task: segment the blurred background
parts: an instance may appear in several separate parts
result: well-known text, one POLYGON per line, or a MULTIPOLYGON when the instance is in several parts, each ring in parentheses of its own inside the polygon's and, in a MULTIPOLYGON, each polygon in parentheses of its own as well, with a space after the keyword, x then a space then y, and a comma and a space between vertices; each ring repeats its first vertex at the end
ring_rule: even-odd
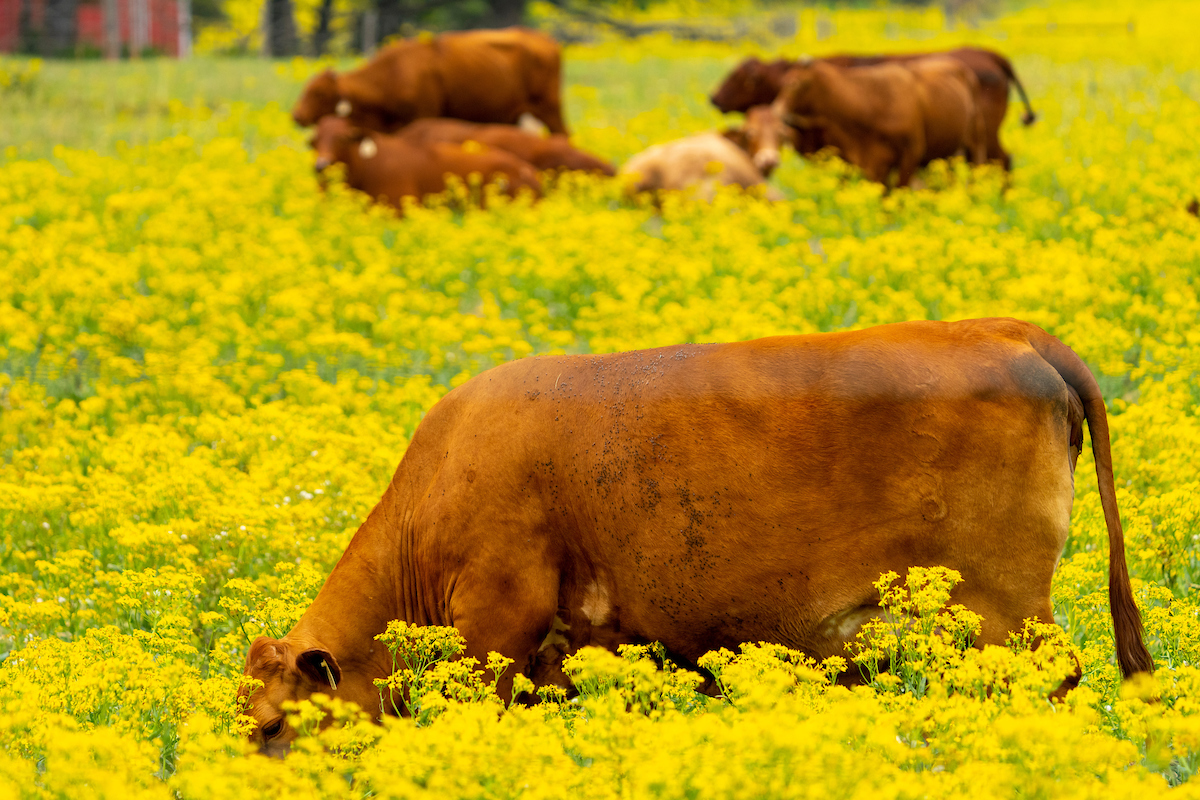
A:
MULTIPOLYGON (((445 30, 533 23, 566 41, 589 41, 607 33, 633 37, 662 31, 683 39, 723 41, 751 38, 791 38, 798 33, 800 10, 813 5, 767 0, 756 2, 656 2, 652 0, 0 0, 0 52, 51 57, 98 58, 135 58, 158 55, 184 58, 194 53, 286 57, 367 54, 390 39, 423 30, 445 30)), ((893 7, 928 8, 948 20, 975 27, 1018 4, 1001 0, 902 0, 893 7)), ((857 1, 824 3, 821 7, 865 9, 879 5, 857 1)), ((814 19, 814 33, 819 37, 833 34, 832 22, 814 19)))

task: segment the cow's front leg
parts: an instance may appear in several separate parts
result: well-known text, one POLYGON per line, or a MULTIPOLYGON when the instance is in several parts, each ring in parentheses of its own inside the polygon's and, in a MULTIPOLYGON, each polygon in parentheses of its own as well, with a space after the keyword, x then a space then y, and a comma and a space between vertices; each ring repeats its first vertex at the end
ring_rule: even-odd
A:
POLYGON ((539 650, 551 632, 558 608, 559 576, 557 569, 536 558, 523 561, 519 558, 529 553, 517 553, 503 563, 469 563, 456 580, 449 603, 451 623, 467 641, 463 655, 477 659, 480 665, 486 664, 488 652, 497 652, 515 661, 501 677, 497 685, 497 693, 507 703, 512 697, 513 680, 517 671, 530 677, 537 667, 539 650))

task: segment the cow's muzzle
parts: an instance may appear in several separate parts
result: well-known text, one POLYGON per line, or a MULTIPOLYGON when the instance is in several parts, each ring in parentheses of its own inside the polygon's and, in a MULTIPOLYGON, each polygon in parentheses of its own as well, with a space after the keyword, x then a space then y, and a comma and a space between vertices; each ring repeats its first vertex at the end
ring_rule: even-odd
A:
POLYGON ((258 750, 259 754, 272 758, 283 759, 290 753, 290 743, 278 743, 266 742, 258 750))
POLYGON ((764 176, 768 176, 779 164, 781 159, 780 152, 776 147, 760 149, 753 157, 753 162, 755 165, 764 176))

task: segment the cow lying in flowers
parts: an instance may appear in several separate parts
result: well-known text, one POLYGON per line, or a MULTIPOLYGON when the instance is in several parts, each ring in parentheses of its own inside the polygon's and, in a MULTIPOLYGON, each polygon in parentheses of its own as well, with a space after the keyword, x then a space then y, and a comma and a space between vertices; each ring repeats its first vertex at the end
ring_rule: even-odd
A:
MULTIPOLYGON (((634 156, 622 166, 619 172, 631 193, 648 192, 658 193, 663 190, 683 191, 698 199, 711 200, 715 195, 718 187, 734 185, 747 189, 764 185, 766 180, 747 152, 721 133, 707 132, 653 146, 634 156)), ((773 198, 782 196, 773 191, 767 195, 773 198)))
MULTIPOLYGON (((400 136, 370 132, 356 127, 341 117, 329 115, 319 121, 311 143, 316 153, 315 169, 320 174, 336 163, 344 164, 346 184, 402 211, 406 197, 419 202, 426 196, 440 194, 447 189, 446 175, 456 176, 469 185, 475 175, 485 186, 492 185, 512 197, 524 190, 536 197, 541 197, 541 186, 533 166, 509 153, 471 142, 461 144, 445 142, 417 143, 400 136)), ((484 204, 486 194, 482 190, 475 199, 484 204)))

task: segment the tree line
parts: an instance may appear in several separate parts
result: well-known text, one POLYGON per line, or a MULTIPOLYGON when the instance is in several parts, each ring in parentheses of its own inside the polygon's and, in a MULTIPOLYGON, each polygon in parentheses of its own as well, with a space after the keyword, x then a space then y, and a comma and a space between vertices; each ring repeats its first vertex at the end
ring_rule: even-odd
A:
MULTIPOLYGON (((441 30, 520 25, 527 20, 529 0, 368 0, 349 15, 349 41, 342 44, 353 52, 371 52, 379 43, 421 30, 441 30)), ((294 0, 263 0, 261 23, 262 55, 277 57, 301 55, 322 56, 331 51, 338 14, 334 0, 321 0, 313 29, 305 35, 296 23, 294 0)), ((18 52, 48 56, 86 55, 78 40, 77 19, 81 0, 20 0, 18 52), (42 7, 41 15, 34 13, 35 2, 42 7)), ((629 37, 662 30, 687 38, 736 38, 746 31, 716 31, 686 23, 639 24, 615 18, 610 12, 614 0, 548 0, 578 22, 605 27, 629 37)), ((150 0, 125 0, 131 24, 130 40, 122 44, 115 26, 117 0, 100 0, 106 23, 104 55, 118 58, 123 52, 135 56, 150 43, 140 41, 137 31, 138 10, 150 0)), ((180 38, 180 53, 188 53, 191 27, 219 23, 224 19, 223 0, 177 0, 181 26, 187 26, 180 38)), ((996 0, 892 0, 901 5, 944 4, 949 12, 964 4, 992 4, 996 0)), ((760 0, 752 4, 756 10, 795 4, 777 0, 760 0)), ((861 5, 866 0, 829 0, 826 5, 861 5)), ((638 7, 649 6, 655 0, 637 0, 638 7)), ((781 29, 775 33, 786 36, 788 31, 781 29)))

